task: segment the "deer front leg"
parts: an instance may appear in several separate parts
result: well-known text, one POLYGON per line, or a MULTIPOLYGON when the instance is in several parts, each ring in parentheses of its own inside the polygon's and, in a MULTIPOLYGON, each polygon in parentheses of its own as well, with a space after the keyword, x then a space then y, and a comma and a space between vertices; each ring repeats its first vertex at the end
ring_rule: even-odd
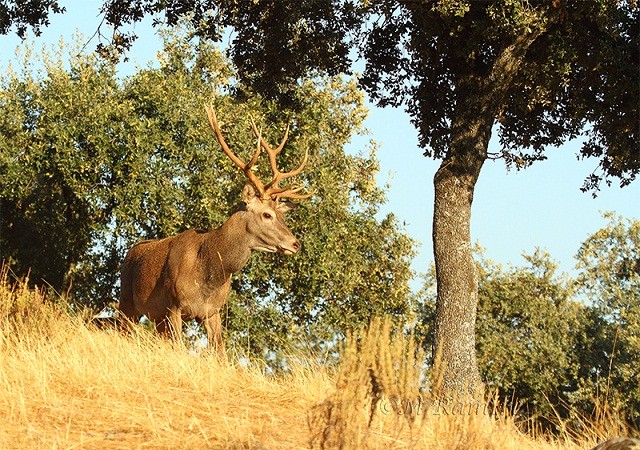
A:
POLYGON ((172 308, 169 315, 169 319, 172 335, 176 342, 181 343, 182 341, 182 314, 180 308, 172 308))
POLYGON ((203 320, 210 348, 216 351, 221 359, 226 359, 226 354, 224 344, 222 337, 222 327, 220 314, 219 311, 207 317, 203 320))

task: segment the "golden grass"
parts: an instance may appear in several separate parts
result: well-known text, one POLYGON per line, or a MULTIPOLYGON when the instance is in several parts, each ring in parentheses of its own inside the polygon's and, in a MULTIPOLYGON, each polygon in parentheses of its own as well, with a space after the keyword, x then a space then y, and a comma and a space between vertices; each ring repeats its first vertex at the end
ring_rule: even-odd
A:
POLYGON ((377 322, 357 345, 355 338, 346 349, 337 374, 311 363, 294 366, 289 376, 265 376, 258 367, 218 361, 215 355, 205 352, 196 355, 145 332, 126 334, 100 330, 44 299, 43 294, 18 283, 9 288, 4 270, 0 284, 0 448, 15 449, 147 449, 295 449, 302 448, 385 449, 389 448, 452 449, 583 449, 594 443, 590 440, 579 442, 530 437, 518 431, 509 414, 486 415, 482 408, 456 409, 454 404, 415 408, 420 371, 415 368, 412 343, 393 336, 386 323, 377 322), (376 375, 377 395, 371 395, 371 374, 376 375))

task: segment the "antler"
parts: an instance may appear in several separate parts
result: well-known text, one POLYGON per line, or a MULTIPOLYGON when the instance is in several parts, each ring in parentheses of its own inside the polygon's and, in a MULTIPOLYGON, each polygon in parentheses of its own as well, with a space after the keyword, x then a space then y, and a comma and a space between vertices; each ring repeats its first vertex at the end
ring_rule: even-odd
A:
POLYGON ((260 141, 262 140, 260 131, 256 134, 258 139, 255 152, 249 163, 246 163, 234 154, 227 145, 217 121, 217 117, 213 108, 211 105, 205 105, 206 110, 210 125, 215 133, 216 137, 224 152, 245 174, 251 183, 255 188, 261 197, 265 199, 265 186, 259 179, 251 169, 257 161, 261 148, 260 141))
POLYGON ((305 155, 301 164, 297 169, 287 172, 281 172, 277 166, 276 157, 282 150, 288 138, 289 125, 278 147, 274 150, 262 137, 261 131, 257 127, 252 117, 251 120, 252 130, 257 138, 257 146, 253 156, 249 163, 245 163, 231 151, 225 141, 217 121, 215 113, 211 105, 205 105, 205 107, 209 121, 218 141, 226 155, 242 170, 258 192, 261 198, 266 199, 271 199, 278 201, 283 198, 303 199, 311 196, 311 194, 301 194, 297 193, 304 187, 294 184, 287 185, 283 188, 279 187, 279 182, 297 175, 301 173, 307 163, 308 157, 308 151, 305 151, 305 155), (274 175, 272 180, 266 185, 262 183, 251 169, 257 161, 262 146, 267 151, 272 171, 274 175))
POLYGON ((263 139, 252 117, 251 121, 252 128, 260 143, 267 152, 269 157, 270 165, 274 175, 273 179, 265 185, 266 195, 275 199, 286 198, 302 199, 310 197, 312 194, 297 194, 303 187, 295 184, 291 184, 281 189, 278 185, 280 181, 293 177, 301 173, 307 163, 308 157, 308 151, 305 151, 305 155, 302 162, 298 168, 288 172, 281 172, 277 166, 276 156, 281 152, 288 138, 289 128, 288 124, 284 135, 278 147, 274 149, 263 139))

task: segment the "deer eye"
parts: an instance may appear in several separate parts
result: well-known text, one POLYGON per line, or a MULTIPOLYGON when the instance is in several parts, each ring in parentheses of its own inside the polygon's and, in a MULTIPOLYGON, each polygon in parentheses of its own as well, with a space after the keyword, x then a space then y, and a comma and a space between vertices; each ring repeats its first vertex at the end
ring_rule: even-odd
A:
POLYGON ((271 220, 273 218, 272 214, 268 212, 264 212, 262 215, 264 219, 269 220, 271 220))

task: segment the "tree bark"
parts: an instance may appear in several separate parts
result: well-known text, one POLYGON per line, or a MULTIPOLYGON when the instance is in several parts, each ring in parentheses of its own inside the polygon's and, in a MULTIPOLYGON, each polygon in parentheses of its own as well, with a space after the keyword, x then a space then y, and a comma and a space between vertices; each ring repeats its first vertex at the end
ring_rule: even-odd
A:
POLYGON ((478 277, 472 253, 470 230, 472 204, 475 186, 482 166, 487 156, 487 148, 491 133, 492 118, 482 121, 460 119, 460 126, 454 127, 454 137, 451 150, 436 173, 434 179, 435 195, 433 225, 433 238, 437 285, 437 294, 434 355, 440 384, 437 388, 442 395, 472 395, 482 386, 476 358, 475 339, 475 326, 478 296, 478 277))

